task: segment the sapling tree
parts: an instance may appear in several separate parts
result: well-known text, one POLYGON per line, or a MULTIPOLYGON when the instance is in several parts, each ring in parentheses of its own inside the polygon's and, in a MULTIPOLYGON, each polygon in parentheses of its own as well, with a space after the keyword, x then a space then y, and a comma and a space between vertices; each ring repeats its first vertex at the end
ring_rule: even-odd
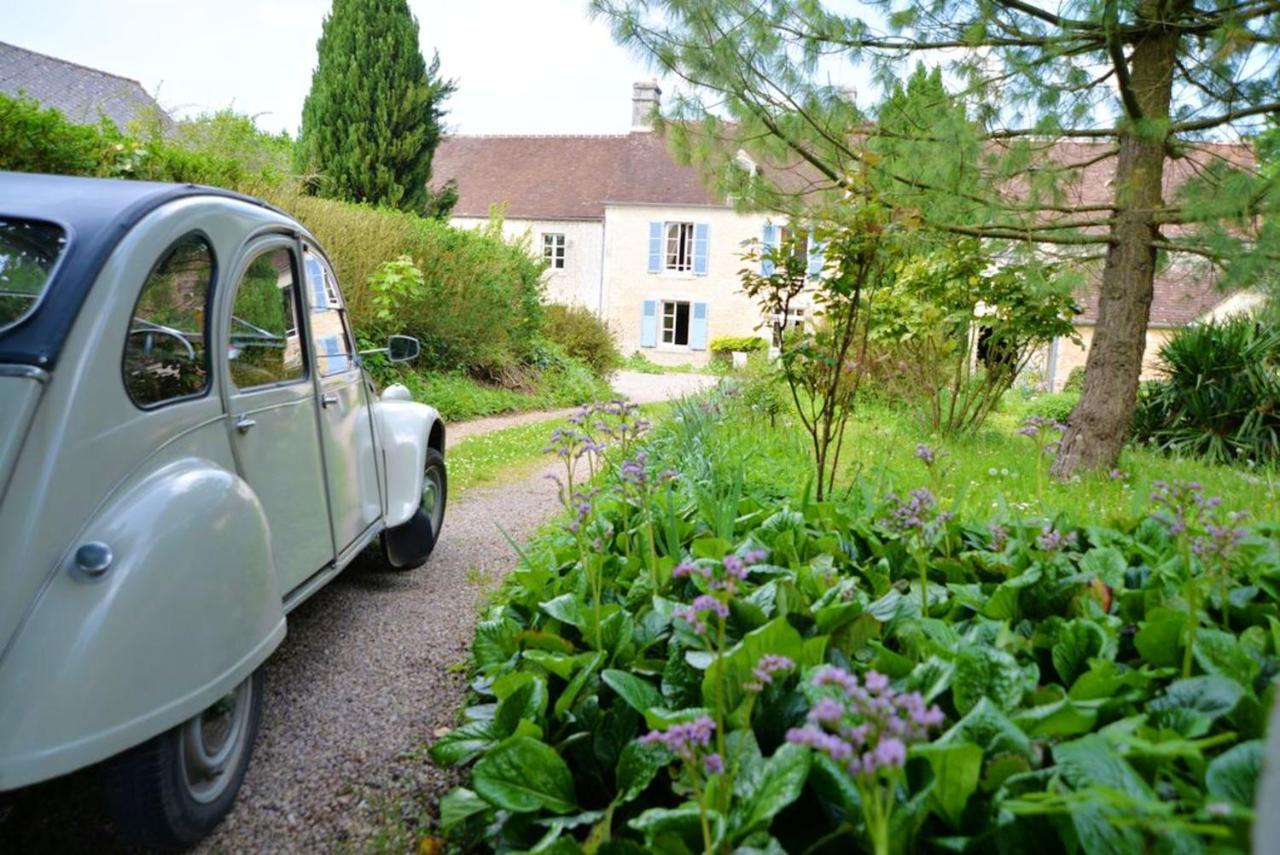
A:
POLYGON ((681 151, 746 205, 783 208, 787 197, 840 199, 854 164, 865 163, 868 146, 883 156, 868 165, 884 202, 936 232, 1026 245, 1065 256, 1097 273, 1097 316, 1082 393, 1053 466, 1057 475, 1112 467, 1125 440, 1135 402, 1157 272, 1169 263, 1182 266, 1182 278, 1211 275, 1209 265, 1224 267, 1228 284, 1244 284, 1263 276, 1280 251, 1275 173, 1255 169, 1249 148, 1218 143, 1250 136, 1280 108, 1274 85, 1280 41, 1280 17, 1272 0, 1072 0, 1051 4, 1011 0, 874 1, 840 10, 812 0, 593 0, 592 10, 610 21, 616 38, 690 86, 669 114, 681 151), (880 94, 900 93, 914 61, 940 67, 959 96, 962 109, 943 91, 929 108, 927 74, 888 120, 869 107, 880 94), (869 95, 858 105, 841 84, 851 79, 842 62, 869 95), (744 148, 764 170, 733 168, 744 148))
POLYGON ((810 440, 814 455, 816 499, 823 500, 834 488, 846 426, 851 415, 864 371, 867 342, 866 314, 874 296, 890 278, 901 227, 889 220, 889 212, 865 183, 846 202, 841 226, 816 228, 815 237, 823 246, 823 276, 810 278, 807 255, 793 242, 805 239, 794 235, 777 247, 747 252, 748 267, 741 272, 743 292, 757 301, 765 318, 779 318, 782 329, 779 362, 798 416, 810 440), (789 329, 801 293, 812 305, 804 327, 789 329))

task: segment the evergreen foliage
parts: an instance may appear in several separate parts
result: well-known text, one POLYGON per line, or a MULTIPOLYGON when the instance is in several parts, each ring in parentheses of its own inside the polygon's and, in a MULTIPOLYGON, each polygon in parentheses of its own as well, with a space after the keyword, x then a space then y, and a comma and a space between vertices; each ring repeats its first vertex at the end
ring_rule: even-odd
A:
POLYGON ((304 106, 298 152, 300 169, 312 176, 310 185, 318 194, 342 200, 388 206, 437 217, 446 217, 454 194, 450 187, 435 194, 428 188, 433 155, 441 134, 444 102, 455 89, 454 81, 440 79, 438 54, 427 65, 419 49, 418 25, 405 0, 335 0, 317 45, 318 61, 304 106))

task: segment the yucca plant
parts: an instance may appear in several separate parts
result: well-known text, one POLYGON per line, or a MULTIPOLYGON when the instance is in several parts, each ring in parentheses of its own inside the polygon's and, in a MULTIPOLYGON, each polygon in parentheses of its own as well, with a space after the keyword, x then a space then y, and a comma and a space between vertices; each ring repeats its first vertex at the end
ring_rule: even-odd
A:
POLYGON ((1177 331, 1160 349, 1163 377, 1144 385, 1134 423, 1134 437, 1169 453, 1197 457, 1220 463, 1251 461, 1259 464, 1280 459, 1280 328, 1250 316, 1237 316, 1218 322, 1194 325, 1177 331))

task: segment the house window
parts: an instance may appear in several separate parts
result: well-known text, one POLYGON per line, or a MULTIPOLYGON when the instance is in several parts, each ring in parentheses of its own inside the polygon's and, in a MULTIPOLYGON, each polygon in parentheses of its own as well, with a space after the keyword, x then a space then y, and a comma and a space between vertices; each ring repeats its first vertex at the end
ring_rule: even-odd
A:
POLYGON ((690 222, 666 223, 666 238, 665 269, 669 271, 687 272, 693 269, 694 249, 694 224, 690 222))
POLYGON ((566 236, 562 233, 543 233, 542 238, 543 256, 551 269, 564 269, 566 256, 566 236))
POLYGON ((662 302, 662 343, 683 346, 687 346, 689 342, 690 314, 690 302, 662 302))
POLYGON ((808 236, 807 231, 787 226, 779 227, 778 235, 779 239, 779 247, 785 250, 789 249, 792 256, 800 261, 802 267, 808 263, 808 236))

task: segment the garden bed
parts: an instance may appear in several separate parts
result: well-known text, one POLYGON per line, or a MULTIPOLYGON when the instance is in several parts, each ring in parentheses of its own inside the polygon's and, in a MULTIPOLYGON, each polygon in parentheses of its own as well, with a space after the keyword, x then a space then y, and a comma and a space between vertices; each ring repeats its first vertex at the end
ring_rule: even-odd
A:
POLYGON ((1224 469, 1215 483, 1147 484, 1149 459, 1134 455, 1127 477, 1086 485, 1112 513, 1110 526, 1086 503, 1045 514, 1061 485, 1035 485, 1036 450, 1006 425, 949 449, 917 448, 903 422, 857 422, 851 431, 880 431, 880 445, 862 448, 861 475, 823 503, 806 500, 807 461, 787 425, 753 422, 732 399, 683 402, 654 434, 639 441, 635 414, 620 407, 591 412, 553 438, 567 467, 562 524, 533 541, 480 624, 472 650, 474 702, 459 725, 430 748, 436 762, 471 765, 470 783, 445 797, 440 816, 446 834, 463 845, 546 851, 977 851, 1105 852, 1245 850, 1280 634, 1280 532, 1269 518, 1245 520, 1232 514, 1248 494, 1241 485, 1219 503, 1210 493, 1238 477, 1224 469), (991 501, 975 474, 974 448, 1004 449, 1002 468, 1020 467, 991 501), (866 477, 878 455, 880 478, 866 477))

